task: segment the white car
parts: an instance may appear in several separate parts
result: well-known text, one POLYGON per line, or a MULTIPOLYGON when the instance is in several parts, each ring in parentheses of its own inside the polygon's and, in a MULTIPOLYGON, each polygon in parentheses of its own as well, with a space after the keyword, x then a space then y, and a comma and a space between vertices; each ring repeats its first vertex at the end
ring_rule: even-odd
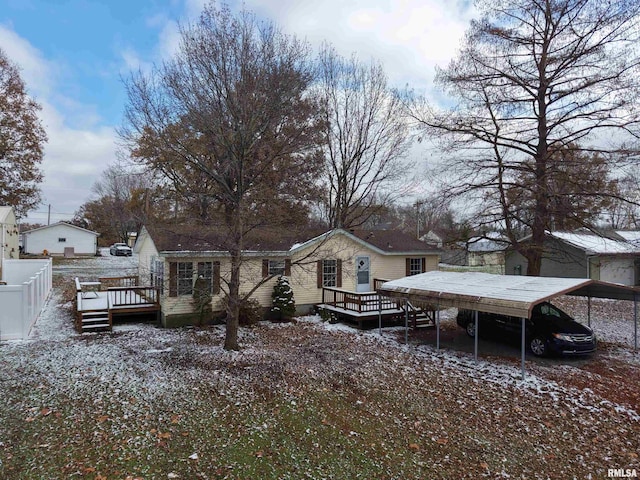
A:
POLYGON ((110 247, 109 252, 110 250, 110 255, 121 256, 131 256, 132 254, 132 249, 124 243, 115 243, 110 247))

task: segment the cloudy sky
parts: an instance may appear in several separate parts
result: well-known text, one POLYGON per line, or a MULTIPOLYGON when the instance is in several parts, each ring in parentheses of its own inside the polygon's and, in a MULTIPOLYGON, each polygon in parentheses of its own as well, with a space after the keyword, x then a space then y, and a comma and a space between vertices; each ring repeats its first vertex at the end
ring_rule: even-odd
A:
MULTIPOLYGON (((29 92, 42 106, 41 117, 49 138, 44 161, 43 203, 27 220, 46 224, 48 208, 51 204, 51 221, 70 219, 79 206, 90 198, 92 185, 106 167, 116 161, 117 139, 116 128, 122 123, 122 113, 126 100, 122 80, 131 70, 145 69, 171 55, 176 48, 179 26, 196 19, 206 0, 0 0, 0 45, 11 60, 19 65, 29 92)), ((376 58, 383 62, 393 86, 407 85, 432 95, 434 66, 445 66, 454 54, 465 29, 474 13, 469 0, 246 0, 243 5, 261 16, 275 21, 287 32, 305 38, 316 47, 324 40, 331 42, 344 56, 354 52, 362 59, 376 58)))

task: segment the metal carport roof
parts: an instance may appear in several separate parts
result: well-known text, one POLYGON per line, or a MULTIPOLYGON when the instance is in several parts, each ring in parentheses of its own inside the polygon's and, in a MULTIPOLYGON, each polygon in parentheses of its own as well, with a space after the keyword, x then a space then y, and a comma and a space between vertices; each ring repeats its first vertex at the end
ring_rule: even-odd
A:
POLYGON ((475 272, 455 272, 433 271, 383 283, 378 292, 383 296, 407 299, 413 302, 425 302, 444 307, 454 307, 507 315, 524 318, 529 318, 532 310, 535 305, 562 295, 568 295, 607 298, 632 301, 640 299, 640 289, 587 279, 499 275, 475 272))
MULTIPOLYGON (((529 318, 535 305, 562 295, 582 296, 634 301, 634 337, 636 350, 638 341, 637 324, 637 303, 640 298, 640 288, 631 287, 587 279, 499 275, 476 272, 455 272, 433 271, 383 283, 377 291, 382 296, 403 299, 408 302, 433 304, 437 309, 438 349, 439 347, 439 307, 453 307, 506 315, 522 318, 521 361, 522 375, 524 379, 525 361, 525 318, 529 318)), ((478 336, 478 318, 476 313, 474 356, 477 360, 478 336)))

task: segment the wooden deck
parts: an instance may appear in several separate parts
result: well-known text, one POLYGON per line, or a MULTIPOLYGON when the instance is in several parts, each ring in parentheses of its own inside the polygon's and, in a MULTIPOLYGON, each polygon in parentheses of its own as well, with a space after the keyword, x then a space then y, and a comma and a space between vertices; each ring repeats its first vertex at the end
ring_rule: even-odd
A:
MULTIPOLYGON (((323 287, 322 296, 322 303, 317 306, 318 309, 330 312, 339 320, 354 324, 361 328, 371 327, 377 325, 381 317, 384 325, 402 325, 406 322, 407 311, 403 302, 381 296, 376 292, 357 292, 331 287, 323 287)), ((408 303, 408 314, 410 325, 414 328, 422 326, 435 324, 435 312, 427 306, 416 307, 408 303)), ((374 286, 381 284, 385 280, 374 279, 374 286)))
POLYGON ((76 296, 77 328, 82 332, 111 330, 113 325, 113 319, 117 316, 133 315, 149 313, 156 313, 160 312, 159 293, 157 287, 131 285, 134 277, 117 277, 113 278, 102 278, 95 282, 83 282, 76 279, 76 296), (128 286, 107 286, 120 283, 128 286))

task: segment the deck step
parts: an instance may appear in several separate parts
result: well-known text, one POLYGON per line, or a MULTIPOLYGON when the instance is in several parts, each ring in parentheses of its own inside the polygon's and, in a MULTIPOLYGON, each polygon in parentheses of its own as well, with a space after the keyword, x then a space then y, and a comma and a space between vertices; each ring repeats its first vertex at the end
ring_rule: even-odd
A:
POLYGON ((83 324, 82 329, 84 331, 90 330, 105 329, 111 329, 110 325, 108 323, 104 324, 93 324, 87 325, 83 324))
POLYGON ((82 312, 82 316, 85 317, 104 316, 108 316, 108 311, 89 311, 87 312, 82 312))
POLYGON ((109 323, 109 321, 108 316, 102 316, 98 317, 94 317, 88 318, 83 317, 82 320, 82 324, 103 323, 109 323))

